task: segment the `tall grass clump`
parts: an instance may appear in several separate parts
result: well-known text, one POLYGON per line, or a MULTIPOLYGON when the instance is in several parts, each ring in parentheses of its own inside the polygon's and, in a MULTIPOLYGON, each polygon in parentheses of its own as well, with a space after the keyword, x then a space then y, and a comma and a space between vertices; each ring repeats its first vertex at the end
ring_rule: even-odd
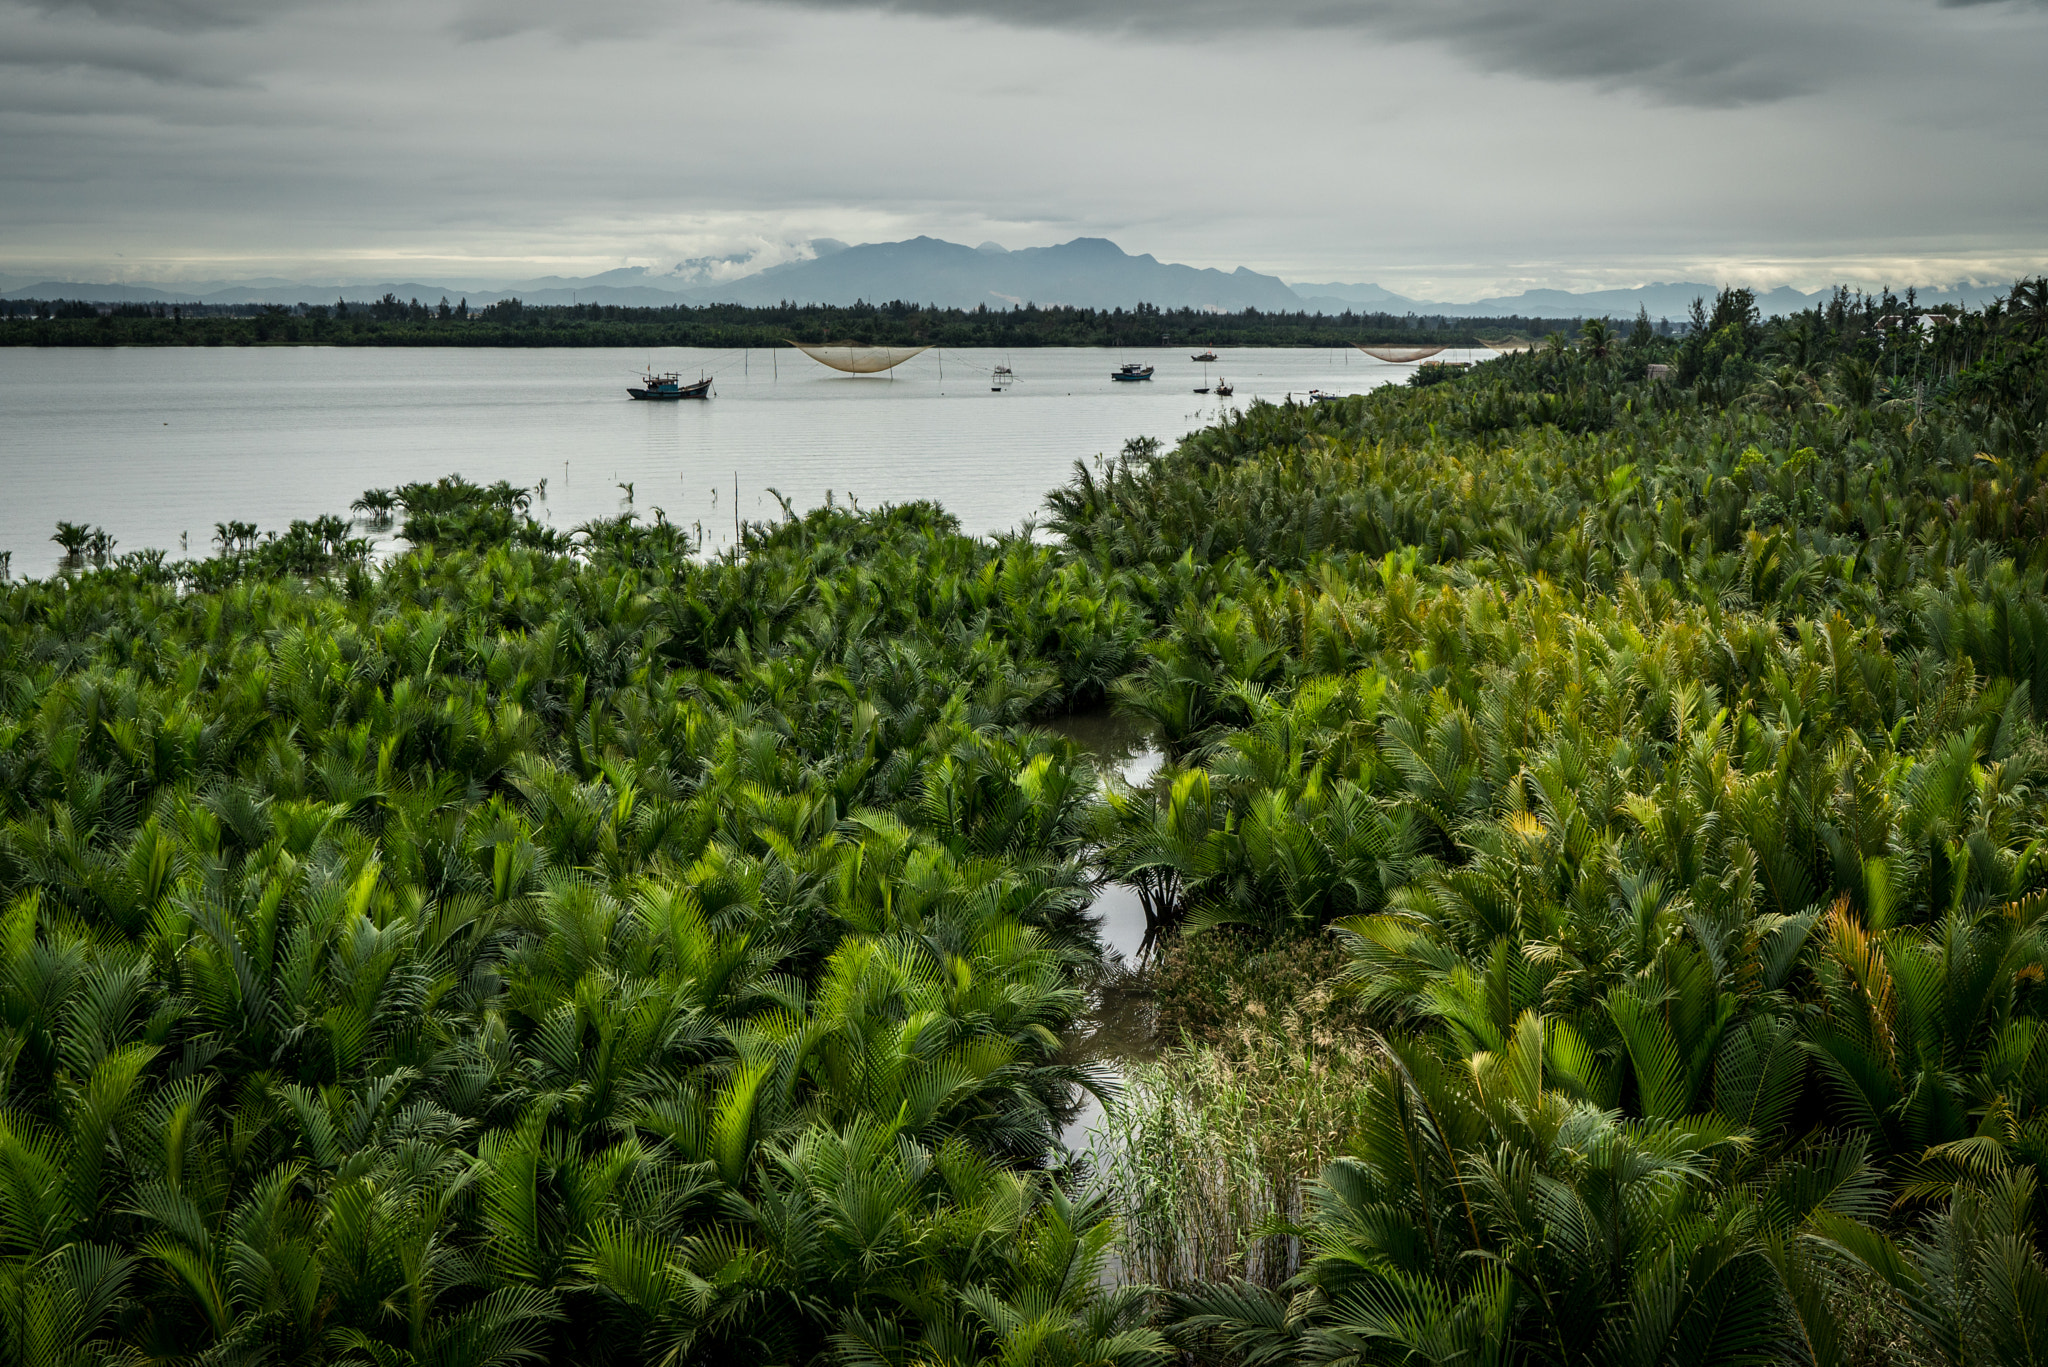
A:
POLYGON ((1304 1050, 1263 1034, 1246 1037, 1239 1049, 1176 1048, 1149 1062, 1130 1063, 1089 1152, 1097 1180, 1121 1217, 1120 1274, 1124 1280, 1169 1289, 1240 1278, 1276 1290, 1301 1270, 1302 1244, 1294 1231, 1308 1210, 1308 1192, 1324 1166, 1343 1151, 1361 1116, 1363 1053, 1355 1049, 1304 1050))

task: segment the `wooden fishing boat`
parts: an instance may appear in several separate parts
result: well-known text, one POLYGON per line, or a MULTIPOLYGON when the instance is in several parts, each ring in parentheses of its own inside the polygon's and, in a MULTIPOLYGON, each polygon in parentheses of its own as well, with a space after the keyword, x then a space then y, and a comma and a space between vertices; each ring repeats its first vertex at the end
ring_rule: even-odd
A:
POLYGON ((1128 382, 1139 381, 1148 381, 1153 378, 1154 368, 1150 366, 1141 366, 1136 362, 1122 364, 1111 376, 1111 380, 1128 382))
POLYGON ((688 399, 708 399, 712 382, 709 377, 687 385, 681 382, 678 374, 673 372, 658 374, 649 372, 644 374, 642 387, 629 387, 628 393, 635 400, 669 401, 688 399))
POLYGON ((1191 356, 1191 360, 1201 363, 1212 363, 1218 360, 1217 354, 1212 350, 1206 350, 1205 352, 1191 356))

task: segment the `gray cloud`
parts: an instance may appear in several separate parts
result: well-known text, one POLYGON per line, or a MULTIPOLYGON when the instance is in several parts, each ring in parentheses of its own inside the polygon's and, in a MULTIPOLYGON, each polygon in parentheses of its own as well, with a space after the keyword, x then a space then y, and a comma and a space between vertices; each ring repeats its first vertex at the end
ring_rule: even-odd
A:
POLYGON ((276 0, 39 0, 31 7, 50 15, 80 14, 123 25, 131 25, 175 33, 186 33, 252 26, 275 16, 290 5, 276 0))
POLYGON ((389 0, 70 0, 0 0, 0 185, 0 271, 85 280, 119 258, 135 278, 258 276, 507 279, 788 249, 807 238, 998 240, 1016 248, 1097 235, 1163 259, 1321 280, 1376 280, 1420 298, 1687 278, 1815 285, 1837 278, 1932 281, 2034 268, 2048 215, 2043 0, 1943 7, 1934 0, 1696 0, 1694 10, 1665 0, 1268 0, 1130 0, 1116 8, 1069 0, 389 0))
POLYGON ((650 0, 607 0, 603 3, 565 5, 553 0, 461 0, 447 29, 465 42, 483 42, 539 32, 557 41, 570 44, 618 38, 652 32, 677 21, 675 7, 650 0))
MULTIPOLYGON (((1237 0, 1134 0, 1108 7, 1091 0, 784 0, 817 9, 862 9, 940 17, 970 17, 1006 24, 1195 41, 1239 41, 1248 22, 1266 29, 1348 33, 1363 41, 1425 42, 1441 46, 1485 70, 1638 92, 1662 104, 1715 108, 1767 103, 1803 95, 1870 72, 1865 63, 1887 47, 1897 60, 1901 21, 1939 22, 1932 5, 1881 0, 1725 0, 1647 4, 1639 0, 1268 0, 1251 10, 1237 0)), ((2039 11, 2048 0, 1940 0, 1944 6, 2039 11)))
POLYGON ((1774 101, 1811 92, 1828 78, 1829 31, 1838 45, 1842 29, 1818 13, 1822 5, 1800 8, 1773 3, 1652 8, 1634 0, 1569 0, 1536 6, 1505 0, 1454 0, 1450 3, 1395 3, 1366 6, 1365 22, 1394 38, 1440 43, 1486 69, 1549 79, 1582 80, 1603 86, 1631 88, 1670 103, 1717 107, 1774 101))
POLYGON ((39 104, 68 111, 98 106, 106 110, 106 92, 86 89, 82 84, 52 105, 49 91, 27 89, 22 82, 37 74, 90 72, 169 85, 187 84, 221 89, 252 86, 247 70, 237 70, 232 58, 216 45, 126 25, 111 25, 76 13, 58 16, 0 5, 0 69, 11 70, 8 88, 0 91, 0 101, 17 108, 33 108, 39 104))

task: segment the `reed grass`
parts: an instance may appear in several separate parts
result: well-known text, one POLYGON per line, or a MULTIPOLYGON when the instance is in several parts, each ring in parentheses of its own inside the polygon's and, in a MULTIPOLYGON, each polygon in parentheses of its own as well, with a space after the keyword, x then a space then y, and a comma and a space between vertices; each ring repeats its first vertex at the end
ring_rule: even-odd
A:
POLYGON ((1342 1152, 1363 1113, 1368 1056, 1360 1046, 1304 1047, 1251 1024, 1229 1047, 1180 1047, 1126 1067, 1122 1091, 1109 1105, 1089 1151, 1097 1182, 1120 1214, 1119 1274, 1126 1283, 1145 1283, 1168 1291, 1241 1277, 1275 1289, 1301 1269, 1301 1242, 1293 1232, 1305 1215, 1304 1193, 1328 1161, 1342 1152))
POLYGON ((1162 1046, 1184 1041, 1234 1051, 1250 1039, 1293 1041, 1322 1050, 1362 1047, 1368 1036, 1368 1018, 1356 995, 1336 990, 1350 957, 1334 937, 1327 935, 1272 935, 1239 928, 1226 928, 1173 938, 1142 980, 1153 1001, 1153 1030, 1162 1046))

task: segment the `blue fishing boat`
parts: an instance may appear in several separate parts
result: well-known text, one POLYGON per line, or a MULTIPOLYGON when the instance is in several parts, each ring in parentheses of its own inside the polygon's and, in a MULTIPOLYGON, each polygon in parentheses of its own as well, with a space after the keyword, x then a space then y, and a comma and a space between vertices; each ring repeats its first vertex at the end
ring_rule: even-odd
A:
POLYGON ((682 384, 678 374, 672 372, 660 374, 650 372, 643 375, 643 387, 629 387, 628 392, 633 399, 662 401, 692 399, 708 399, 712 378, 705 378, 690 384, 682 384))
POLYGON ((1154 368, 1150 366, 1141 366, 1135 362, 1122 364, 1118 370, 1110 374, 1113 381, 1148 381, 1153 377, 1154 368))

